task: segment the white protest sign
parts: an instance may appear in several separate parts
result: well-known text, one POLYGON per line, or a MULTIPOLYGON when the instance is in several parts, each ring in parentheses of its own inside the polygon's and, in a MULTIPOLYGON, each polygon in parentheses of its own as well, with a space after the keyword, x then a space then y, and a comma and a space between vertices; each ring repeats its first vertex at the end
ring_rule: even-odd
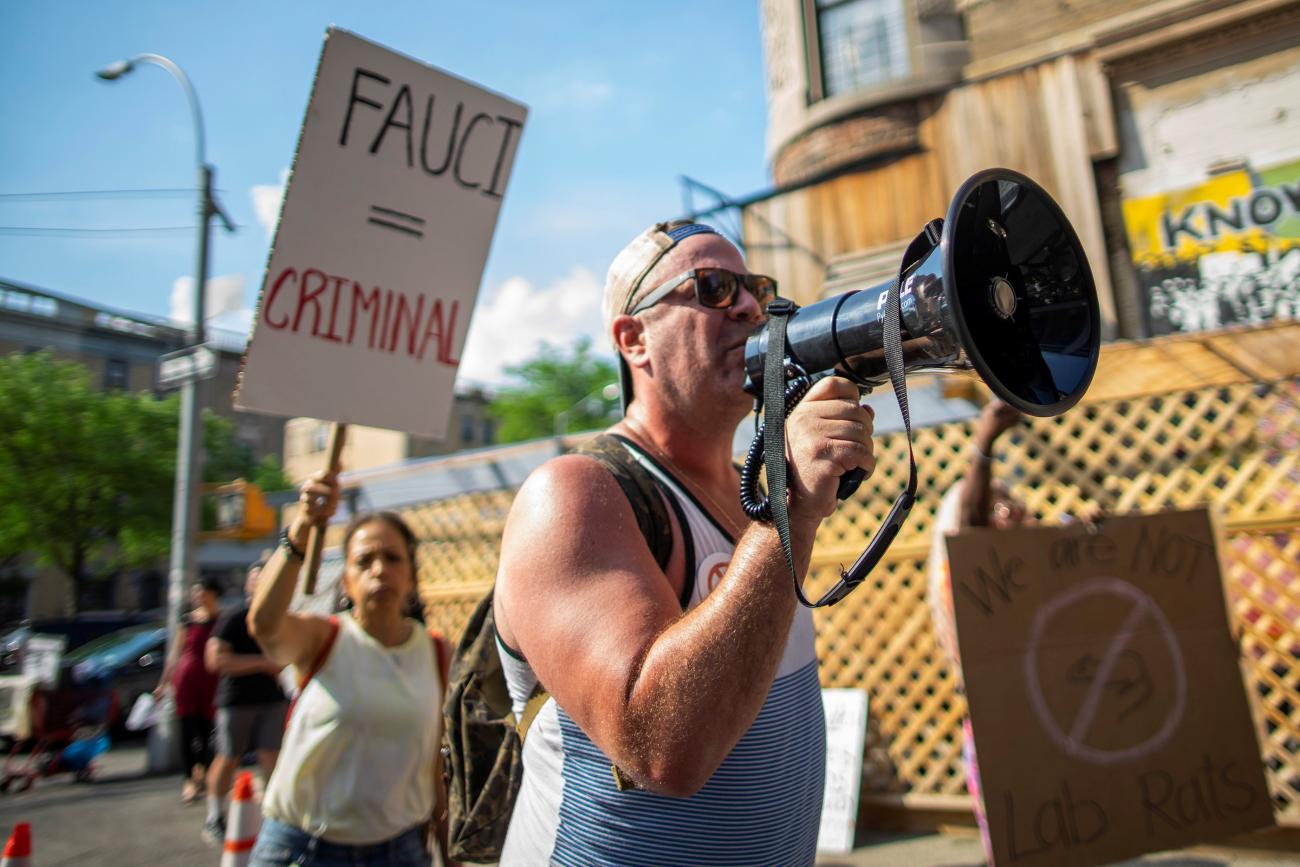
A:
POLYGON ((0 675, 0 735, 24 741, 31 736, 31 721, 30 706, 32 694, 37 684, 33 678, 22 675, 0 675))
POLYGON ((817 846, 819 852, 843 854, 852 851, 858 808, 868 714, 868 694, 861 689, 822 689, 827 727, 827 746, 824 797, 817 846))
POLYGON ((235 403, 238 408, 286 416, 305 416, 442 437, 450 416, 455 375, 482 273, 527 112, 523 105, 333 27, 326 38, 268 266, 235 403))
POLYGON ((38 683, 49 686, 57 685, 62 657, 67 645, 67 637, 60 635, 33 634, 26 640, 23 651, 22 674, 38 683))

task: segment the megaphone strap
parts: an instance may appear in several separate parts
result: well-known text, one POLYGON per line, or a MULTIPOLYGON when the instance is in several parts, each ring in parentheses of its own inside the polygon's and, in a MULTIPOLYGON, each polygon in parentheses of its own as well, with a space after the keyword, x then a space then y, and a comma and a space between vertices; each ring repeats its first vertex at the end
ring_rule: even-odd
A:
POLYGON ((787 565, 794 580, 795 591, 801 603, 809 605, 802 592, 793 559, 788 513, 784 426, 787 407, 785 399, 785 338, 787 319, 796 306, 787 299, 777 297, 767 307, 769 333, 767 351, 764 361, 764 461, 767 475, 768 495, 772 517, 778 531, 787 565))
MULTIPOLYGON (((884 521, 860 556, 849 569, 841 571, 840 581, 822 598, 832 604, 845 596, 867 576, 883 556, 908 516, 914 503, 918 483, 906 386, 901 336, 901 291, 904 270, 900 268, 898 278, 887 291, 884 315, 882 340, 888 373, 904 424, 909 456, 909 479, 905 490, 897 497, 884 521)), ((927 228, 926 236, 936 243, 938 239, 931 236, 927 228)))
MULTIPOLYGON (((794 389, 798 397, 786 391, 785 349, 787 320, 797 307, 787 299, 777 298, 768 307, 768 341, 764 362, 763 403, 763 453, 768 485, 767 509, 777 529, 798 600, 804 607, 814 608, 832 605, 844 598, 867 576, 884 555, 908 516, 915 500, 917 476, 906 387, 901 335, 901 288, 903 276, 900 268, 899 277, 887 291, 883 323, 883 347, 891 383, 904 422, 909 454, 909 481, 863 552, 849 569, 841 571, 840 580, 814 603, 804 595, 793 560, 786 495, 787 485, 784 426, 789 403, 795 403, 807 388, 794 389)), ((841 479, 840 499, 850 496, 862 479, 862 473, 857 471, 841 479)), ((742 501, 747 489, 742 479, 742 501)), ((751 461, 746 461, 746 473, 750 469, 751 461)))

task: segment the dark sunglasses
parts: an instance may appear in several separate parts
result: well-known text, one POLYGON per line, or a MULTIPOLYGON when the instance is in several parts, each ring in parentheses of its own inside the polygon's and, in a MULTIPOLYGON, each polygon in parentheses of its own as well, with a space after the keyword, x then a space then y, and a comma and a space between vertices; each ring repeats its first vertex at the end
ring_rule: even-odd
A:
POLYGON ((700 268, 690 270, 671 278, 654 289, 639 302, 629 313, 633 316, 657 303, 685 282, 693 280, 695 296, 700 305, 707 308, 722 309, 733 305, 741 287, 750 292, 763 310, 777 295, 777 283, 772 277, 756 274, 739 274, 723 268, 700 268))

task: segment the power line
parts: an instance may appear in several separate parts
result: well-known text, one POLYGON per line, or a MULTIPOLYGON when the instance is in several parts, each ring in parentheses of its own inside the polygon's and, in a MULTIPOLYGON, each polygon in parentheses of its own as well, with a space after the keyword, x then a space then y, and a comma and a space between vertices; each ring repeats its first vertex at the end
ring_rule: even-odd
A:
POLYGON ((139 235, 185 233, 194 233, 198 227, 190 226, 99 228, 43 227, 0 226, 0 235, 25 236, 69 237, 107 235, 139 235))
POLYGON ((123 189, 0 193, 0 200, 13 201, 62 200, 94 199, 99 198, 161 198, 185 196, 192 196, 198 192, 197 188, 146 188, 142 189, 123 189))

